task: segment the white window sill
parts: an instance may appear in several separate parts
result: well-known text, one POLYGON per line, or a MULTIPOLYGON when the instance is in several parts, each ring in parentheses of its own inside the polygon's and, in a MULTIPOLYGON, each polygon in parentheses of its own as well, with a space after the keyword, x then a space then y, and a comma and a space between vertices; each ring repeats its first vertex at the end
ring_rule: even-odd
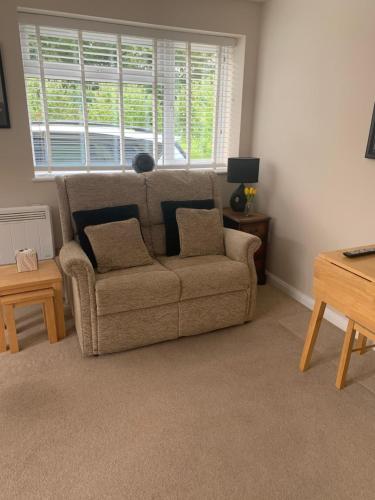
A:
MULTIPOLYGON (((53 182, 56 177, 63 175, 73 175, 82 173, 86 172, 75 171, 77 172, 69 171, 58 173, 35 173, 34 177, 32 178, 32 182, 53 182)), ((212 170, 218 174, 218 175, 222 175, 227 174, 227 167, 220 166, 212 170)), ((207 170, 211 170, 211 169, 199 168, 191 168, 190 170, 194 171, 207 170)), ((116 171, 107 172, 98 172, 93 171, 90 173, 116 173, 116 171)), ((131 170, 126 172, 135 174, 135 172, 131 170)), ((170 168, 164 170, 169 170, 174 171, 170 168)), ((180 168, 175 170, 181 170, 180 168)), ((119 173, 121 171, 117 171, 119 173)))

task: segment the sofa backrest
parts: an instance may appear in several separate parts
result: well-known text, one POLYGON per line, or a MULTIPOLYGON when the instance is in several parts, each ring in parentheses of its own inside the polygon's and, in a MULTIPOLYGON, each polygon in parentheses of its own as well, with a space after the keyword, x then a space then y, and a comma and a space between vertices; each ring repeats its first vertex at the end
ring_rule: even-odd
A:
POLYGON ((214 199, 215 206, 221 209, 221 199, 218 190, 216 174, 210 171, 189 171, 183 170, 179 171, 157 170, 149 173, 143 174, 146 180, 147 192, 147 199, 148 215, 150 223, 151 237, 153 246, 153 250, 156 255, 163 255, 166 253, 165 236, 165 230, 161 205, 162 201, 198 200, 205 199, 214 199))
POLYGON ((77 174, 57 177, 59 206, 64 244, 76 237, 76 230, 72 213, 79 210, 87 210, 121 205, 134 204, 138 205, 143 236, 149 251, 157 255, 165 255, 165 231, 160 201, 198 200, 203 199, 214 199, 215 206, 221 209, 221 203, 216 174, 210 171, 179 171, 157 170, 144 174, 126 173, 104 174, 77 174))

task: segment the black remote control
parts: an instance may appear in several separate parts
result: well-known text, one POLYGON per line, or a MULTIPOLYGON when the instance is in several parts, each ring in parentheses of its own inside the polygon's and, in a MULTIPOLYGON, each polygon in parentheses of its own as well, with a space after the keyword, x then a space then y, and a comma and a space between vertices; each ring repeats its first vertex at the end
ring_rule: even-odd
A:
POLYGON ((343 255, 347 257, 352 258, 364 256, 368 255, 375 254, 375 247, 366 247, 368 248, 363 248, 350 251, 347 251, 343 252, 343 255))

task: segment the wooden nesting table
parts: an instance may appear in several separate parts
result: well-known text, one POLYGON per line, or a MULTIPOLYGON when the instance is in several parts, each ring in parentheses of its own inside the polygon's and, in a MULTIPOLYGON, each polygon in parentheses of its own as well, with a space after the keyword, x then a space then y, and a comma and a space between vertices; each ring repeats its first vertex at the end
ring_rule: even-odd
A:
POLYGON ((24 272, 18 273, 15 265, 10 265, 0 266, 0 352, 5 351, 6 347, 4 329, 4 323, 3 310, 5 313, 5 322, 7 327, 10 347, 11 352, 18 352, 18 343, 16 333, 16 327, 14 317, 14 308, 23 305, 38 304, 42 304, 44 316, 50 342, 54 342, 65 337, 65 329, 62 284, 62 276, 54 260, 39 261, 39 267, 37 271, 24 272))
POLYGON ((358 351, 360 355, 373 346, 366 346, 367 338, 375 341, 375 255, 366 256, 349 259, 343 255, 343 250, 321 253, 315 260, 314 271, 314 281, 313 285, 315 298, 315 304, 310 321, 300 363, 300 370, 304 371, 308 368, 325 309, 327 303, 348 317, 348 325, 345 336, 336 381, 336 388, 341 389, 345 384, 345 379, 349 364, 352 351, 358 351), (358 338, 356 348, 353 347, 356 332, 358 332, 358 338))

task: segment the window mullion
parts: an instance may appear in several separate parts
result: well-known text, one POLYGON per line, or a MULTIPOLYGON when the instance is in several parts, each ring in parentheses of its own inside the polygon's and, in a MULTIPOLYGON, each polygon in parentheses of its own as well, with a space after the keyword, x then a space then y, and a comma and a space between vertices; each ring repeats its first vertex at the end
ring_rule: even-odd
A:
POLYGON ((219 108, 221 99, 220 98, 220 84, 222 76, 221 72, 222 68, 222 48, 220 45, 217 49, 216 75, 216 94, 215 99, 214 122, 215 124, 214 129, 212 141, 213 141, 212 149, 213 153, 213 157, 214 169, 216 169, 218 155, 219 141, 220 143, 219 137, 220 133, 219 128, 219 108))
POLYGON ((85 154, 85 163, 87 172, 90 172, 90 146, 89 139, 88 116, 86 96, 86 88, 85 71, 83 50, 82 33, 81 29, 78 32, 79 56, 80 61, 81 79, 81 90, 83 110, 84 132, 85 154))
POLYGON ((52 156, 51 143, 49 122, 48 111, 48 107, 46 89, 45 75, 44 70, 44 60, 42 52, 40 33, 40 28, 38 24, 35 28, 37 46, 39 63, 40 77, 42 96, 42 101, 43 109, 45 124, 45 132, 46 136, 47 148, 48 173, 51 173, 52 167, 52 156))
POLYGON ((173 41, 165 41, 164 44, 165 49, 164 56, 164 65, 163 76, 165 80, 164 91, 164 130, 165 134, 164 143, 164 155, 166 163, 169 164, 174 160, 174 146, 175 140, 174 136, 175 124, 175 111, 174 107, 175 103, 175 49, 173 41))
POLYGON ((220 139, 219 146, 218 160, 219 164, 224 164, 228 154, 228 147, 231 128, 232 100, 232 59, 231 48, 226 47, 222 47, 222 56, 221 67, 219 101, 220 118, 219 125, 220 139))
POLYGON ((165 39, 159 43, 159 49, 158 56, 160 56, 160 60, 162 68, 161 72, 162 84, 163 99, 162 112, 162 125, 163 123, 162 130, 162 166, 165 167, 165 148, 166 150, 165 141, 165 132, 166 134, 165 125, 165 105, 166 107, 165 89, 165 39))
POLYGON ((126 166, 125 145, 125 137, 124 114, 124 107, 123 84, 123 75, 122 52, 122 46, 121 37, 119 34, 117 37, 118 67, 119 73, 119 86, 120 84, 119 92, 119 96, 120 104, 119 108, 120 128, 120 139, 119 143, 120 151, 120 162, 123 172, 126 166))
POLYGON ((189 168, 191 164, 191 110, 192 102, 191 79, 191 44, 192 43, 188 42, 187 47, 187 66, 186 70, 187 86, 187 122, 186 126, 187 144, 187 168, 189 168))
POLYGON ((158 167, 158 158, 159 154, 158 149, 158 55, 158 44, 156 39, 153 39, 153 81, 152 85, 153 99, 153 134, 154 138, 153 143, 153 152, 156 168, 158 167))

